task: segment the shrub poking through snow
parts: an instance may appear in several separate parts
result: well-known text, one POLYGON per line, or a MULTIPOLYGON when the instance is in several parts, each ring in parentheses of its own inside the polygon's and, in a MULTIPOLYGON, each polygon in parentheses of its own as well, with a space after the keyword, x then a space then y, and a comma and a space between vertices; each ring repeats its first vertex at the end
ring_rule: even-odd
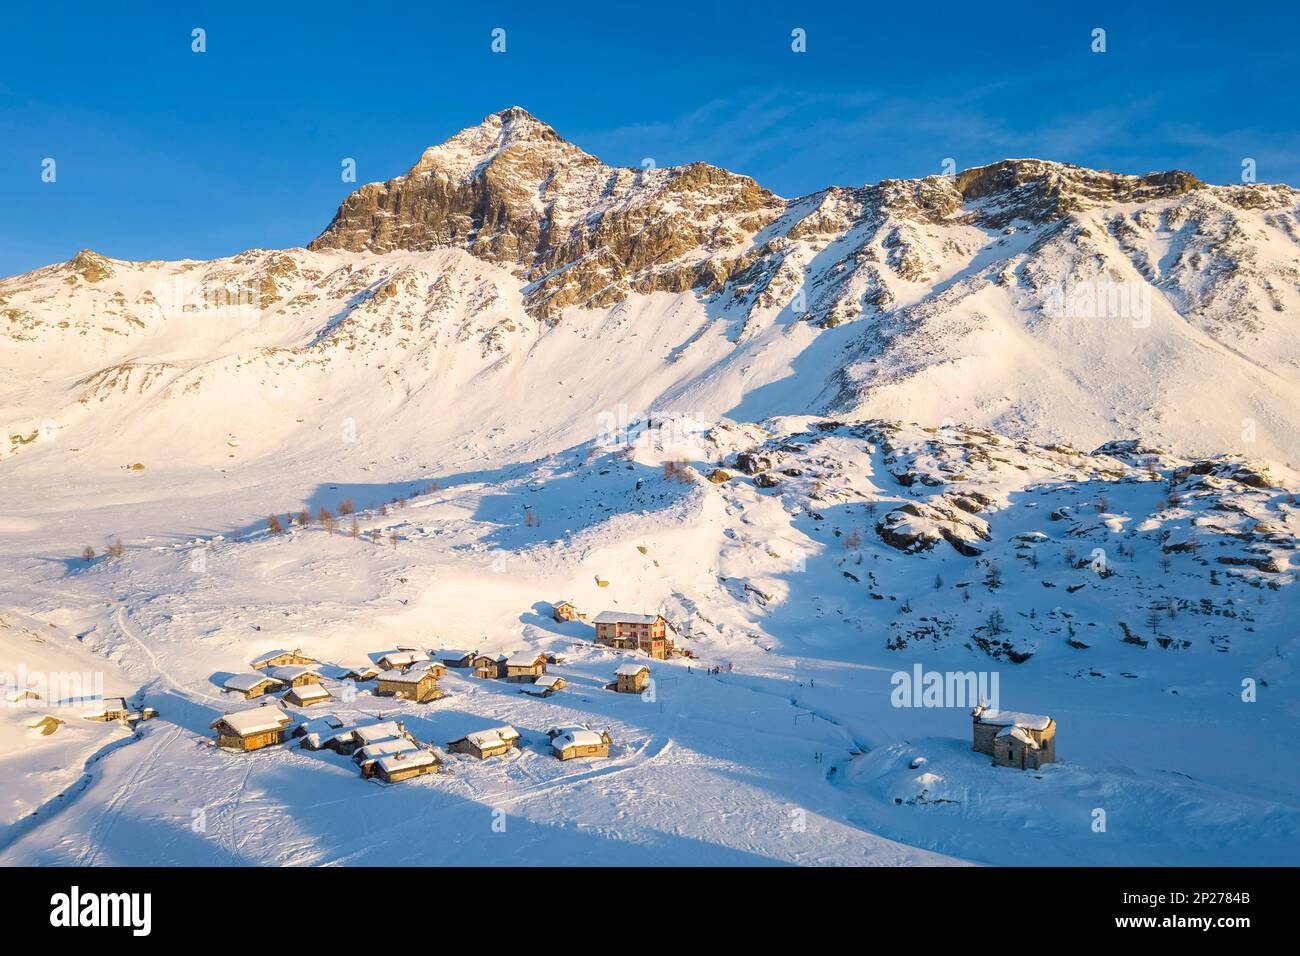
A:
POLYGON ((670 460, 663 463, 663 475, 665 479, 674 481, 685 484, 690 482, 690 468, 689 463, 685 460, 670 460))

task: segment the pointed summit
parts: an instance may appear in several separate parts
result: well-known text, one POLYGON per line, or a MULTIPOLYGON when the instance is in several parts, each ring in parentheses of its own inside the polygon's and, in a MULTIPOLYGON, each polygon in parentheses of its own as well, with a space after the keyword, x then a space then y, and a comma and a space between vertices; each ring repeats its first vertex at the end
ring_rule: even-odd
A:
MULTIPOLYGON (((329 228, 310 245, 312 249, 337 248, 383 251, 460 244, 479 246, 480 240, 493 247, 490 258, 529 258, 539 239, 539 210, 550 209, 553 218, 563 218, 570 206, 578 216, 608 187, 613 170, 569 142, 521 107, 514 106, 485 117, 481 122, 424 151, 417 163, 404 175, 388 182, 364 185, 345 199, 329 228)), ((622 178, 631 182, 635 175, 623 170, 622 178)))
POLYGON ((425 250, 453 246, 490 261, 505 264, 534 283, 530 308, 548 316, 571 304, 617 300, 631 288, 649 292, 719 287, 734 264, 729 258, 712 269, 703 265, 720 249, 739 251, 748 236, 780 216, 784 202, 745 177, 701 163, 658 169, 611 167, 578 148, 517 105, 494 114, 423 153, 418 163, 402 177, 361 187, 345 199, 328 228, 309 247, 314 250, 337 249, 378 252, 425 250))
MULTIPOLYGON (((501 149, 524 142, 537 142, 568 143, 553 128, 535 117, 522 107, 514 106, 489 115, 476 125, 465 129, 448 140, 443 146, 456 142, 493 142, 501 149)), ((432 151, 442 147, 431 147, 432 151)))
POLYGON ((416 166, 407 174, 408 178, 439 170, 452 180, 466 181, 480 175, 489 164, 504 156, 522 160, 520 170, 526 174, 529 166, 552 173, 559 167, 570 164, 594 164, 598 161, 560 136, 552 127, 536 118, 520 106, 513 106, 486 117, 477 125, 464 129, 441 144, 425 150, 416 166))
POLYGON ((536 137, 562 139, 551 126, 538 119, 525 109, 516 105, 490 115, 483 120, 479 127, 495 124, 502 132, 502 140, 509 142, 536 137))
POLYGON ((112 276, 114 272, 108 259, 90 248, 84 248, 66 263, 67 267, 87 281, 93 283, 112 276))

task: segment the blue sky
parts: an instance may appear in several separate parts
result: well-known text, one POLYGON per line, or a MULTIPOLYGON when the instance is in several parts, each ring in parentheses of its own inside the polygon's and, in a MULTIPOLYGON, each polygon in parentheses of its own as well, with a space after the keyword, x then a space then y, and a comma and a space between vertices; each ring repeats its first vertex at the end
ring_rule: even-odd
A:
POLYGON ((183 12, 161 4, 6 4, 0 33, 0 276, 67 258, 85 246, 121 258, 216 257, 248 248, 302 246, 323 229, 350 186, 339 179, 341 159, 355 158, 360 182, 391 178, 413 165, 422 149, 506 106, 520 104, 580 146, 614 164, 709 162, 749 174, 780 195, 938 172, 948 156, 962 169, 1010 156, 1035 156, 1130 172, 1183 167, 1212 182, 1239 182, 1243 157, 1256 160, 1259 180, 1300 184, 1300 92, 1293 55, 1300 19, 1295 5, 1065 3, 1058 0, 988 4, 658 3, 313 4, 291 13, 270 4, 188 4, 183 12), (206 29, 207 53, 191 52, 191 29, 206 29), (791 52, 791 29, 806 30, 807 53, 791 52), (506 29, 506 53, 491 52, 491 30, 506 29), (57 161, 57 182, 40 181, 44 158, 57 161), (1096 27, 1106 29, 1106 53, 1090 51, 1096 27))

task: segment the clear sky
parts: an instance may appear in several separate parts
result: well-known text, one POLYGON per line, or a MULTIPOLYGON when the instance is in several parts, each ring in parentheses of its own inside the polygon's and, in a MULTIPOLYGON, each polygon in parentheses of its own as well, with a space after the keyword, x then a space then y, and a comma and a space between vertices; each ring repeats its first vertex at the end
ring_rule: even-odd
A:
POLYGON ((780 195, 940 172, 947 157, 963 168, 1011 156, 1034 156, 1129 172, 1182 167, 1211 182, 1239 182, 1243 158, 1255 159, 1258 180, 1300 184, 1300 90, 1296 54, 1300 5, 1293 3, 1124 3, 1004 0, 996 3, 718 3, 663 0, 640 3, 313 3, 289 13, 286 4, 9 3, 0 24, 0 276, 68 258, 83 246, 120 258, 210 258, 250 248, 302 246, 322 230, 351 186, 339 177, 343 158, 356 159, 358 182, 392 178, 414 163, 423 149, 507 106, 520 104, 586 150, 613 164, 712 162, 752 176, 780 195), (791 51, 793 29, 806 30, 806 53, 791 51), (191 52, 195 27, 206 30, 206 53, 191 52), (505 29, 506 52, 492 53, 492 30, 505 29), (1092 53, 1094 28, 1105 29, 1106 52, 1092 53), (42 182, 44 159, 56 160, 56 182, 42 182))

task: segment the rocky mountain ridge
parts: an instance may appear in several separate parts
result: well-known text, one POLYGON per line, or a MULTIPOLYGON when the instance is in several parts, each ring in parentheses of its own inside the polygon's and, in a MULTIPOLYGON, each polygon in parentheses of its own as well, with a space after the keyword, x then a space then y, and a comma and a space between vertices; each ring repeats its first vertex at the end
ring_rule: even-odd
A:
POLYGON ((358 395, 371 390, 414 402, 434 388, 552 389, 563 368, 592 369, 617 358, 627 370, 574 415, 607 405, 748 419, 807 412, 990 426, 1008 434, 1088 446, 1130 436, 1197 454, 1239 452, 1297 465, 1300 453, 1300 330, 1286 317, 1300 310, 1300 192, 1282 185, 1210 186, 1180 171, 1133 176, 1032 159, 1008 160, 946 176, 826 189, 796 199, 782 199, 748 178, 702 163, 664 169, 613 168, 578 148, 522 109, 512 107, 428 150, 403 177, 363 186, 344 200, 329 227, 307 249, 254 250, 210 262, 125 262, 84 249, 69 261, 0 281, 0 364, 11 376, 0 403, 7 411, 8 451, 31 451, 42 428, 62 431, 102 410, 137 418, 145 405, 167 419, 174 405, 218 401, 233 376, 263 404, 288 392, 312 410, 341 400, 330 385, 345 367, 358 395), (1200 410, 1212 382, 1214 407, 1200 410))

